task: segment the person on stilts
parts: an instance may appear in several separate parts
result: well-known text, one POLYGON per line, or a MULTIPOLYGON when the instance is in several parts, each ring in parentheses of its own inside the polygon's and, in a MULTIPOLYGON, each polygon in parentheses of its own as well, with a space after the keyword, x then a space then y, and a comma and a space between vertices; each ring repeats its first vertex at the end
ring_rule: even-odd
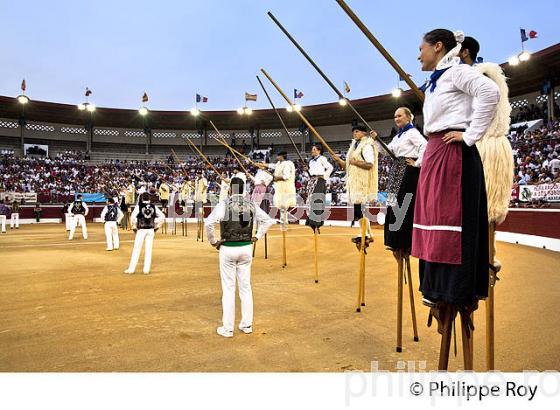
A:
POLYGON ((358 123, 352 127, 353 138, 345 161, 338 157, 333 157, 346 172, 346 187, 348 203, 353 205, 353 223, 358 220, 360 224, 360 235, 352 239, 360 253, 360 262, 358 280, 358 295, 357 312, 361 312, 361 307, 365 306, 365 261, 366 249, 373 240, 371 231, 370 222, 364 214, 365 208, 369 203, 377 199, 378 181, 378 157, 374 139, 378 136, 374 130, 369 136, 367 126, 358 123))
POLYGON ((438 370, 447 370, 453 320, 458 312, 461 316, 465 370, 472 370, 473 363, 471 339, 474 328, 470 319, 472 312, 478 308, 478 301, 488 296, 488 225, 487 200, 482 162, 475 144, 486 132, 494 117, 500 96, 499 90, 495 83, 467 64, 461 64, 458 56, 464 36, 461 32, 454 33, 445 29, 436 29, 425 34, 421 43, 419 59, 423 71, 432 71, 429 81, 422 87, 425 94, 425 100, 423 108, 424 130, 429 139, 422 161, 415 204, 411 255, 420 259, 420 288, 425 304, 431 307, 430 323, 433 316, 438 322, 438 330, 442 335, 438 370), (473 98, 478 99, 473 108, 473 98))
POLYGON ((414 336, 414 341, 419 341, 418 335, 412 283, 412 277, 410 269, 410 254, 412 242, 412 229, 417 186, 423 154, 427 144, 426 140, 413 124, 414 116, 408 107, 399 107, 394 113, 394 121, 399 130, 388 146, 397 158, 393 162, 390 172, 388 185, 387 212, 384 225, 384 241, 386 249, 391 250, 397 262, 398 293, 397 302, 397 341, 396 352, 402 352, 403 279, 408 281, 414 336))

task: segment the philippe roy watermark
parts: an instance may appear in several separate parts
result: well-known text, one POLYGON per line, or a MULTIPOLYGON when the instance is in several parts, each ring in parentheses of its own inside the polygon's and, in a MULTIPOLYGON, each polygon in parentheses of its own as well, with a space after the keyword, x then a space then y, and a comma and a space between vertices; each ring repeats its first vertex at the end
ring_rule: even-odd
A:
POLYGON ((371 363, 371 372, 351 371, 345 373, 345 406, 351 406, 353 401, 368 397, 417 397, 434 405, 445 398, 447 404, 450 399, 460 405, 469 402, 482 402, 491 398, 508 398, 530 402, 538 398, 551 398, 560 396, 560 373, 553 371, 538 372, 532 371, 524 371, 521 375, 497 372, 480 373, 470 372, 461 372, 451 373, 435 371, 426 372, 426 361, 398 361, 393 371, 381 370, 377 361, 371 363))

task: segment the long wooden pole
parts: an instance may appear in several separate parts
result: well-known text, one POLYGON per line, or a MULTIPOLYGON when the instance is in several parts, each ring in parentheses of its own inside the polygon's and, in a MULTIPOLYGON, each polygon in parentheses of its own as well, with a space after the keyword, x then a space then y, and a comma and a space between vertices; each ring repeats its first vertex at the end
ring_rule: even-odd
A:
POLYGON ((188 137, 185 138, 196 151, 205 161, 212 169, 218 176, 220 179, 224 179, 221 176, 221 175, 213 165, 208 159, 188 137))
POLYGON ((296 152, 302 163, 306 163, 306 162, 303 158, 298 148, 290 134, 290 133, 285 124, 280 114, 274 104, 264 85, 260 79, 258 75, 256 77, 271 106, 275 112, 280 121, 283 128, 296 151, 296 152))
MULTIPOLYGON (((361 122, 372 131, 374 131, 372 127, 369 124, 354 107, 349 99, 345 97, 342 93, 326 75, 306 52, 293 37, 276 18, 270 11, 267 14, 287 37, 309 62, 333 90, 338 96, 340 100, 344 100, 361 122)), ((392 159, 396 159, 395 155, 381 139, 377 137, 377 140, 382 147, 392 159)))
POLYGON ((214 137, 215 140, 226 147, 231 153, 235 159, 239 164, 245 173, 247 174, 249 173, 241 161, 236 155, 232 148, 225 142, 225 138, 216 127, 212 121, 209 122, 218 134, 220 138, 216 138, 214 137))
POLYGON ((240 152, 227 143, 225 138, 217 128, 212 121, 209 121, 212 126, 220 137, 220 139, 213 137, 216 141, 225 146, 231 152, 234 157, 240 157, 249 162, 253 165, 257 167, 262 169, 266 169, 268 167, 265 165, 254 161, 249 157, 240 152))
POLYGON ((335 0, 340 6, 363 33, 378 50, 389 63, 398 73, 399 75, 413 91, 418 98, 423 103, 424 101, 424 95, 422 92, 410 78, 409 76, 376 38, 360 19, 357 16, 347 4, 344 0, 335 0))
MULTIPOLYGON (((303 114, 299 111, 294 110, 299 116, 306 125, 313 133, 334 159, 339 159, 338 155, 333 151, 327 143, 303 114)), ((294 105, 290 99, 277 84, 265 70, 261 67, 261 71, 267 78, 289 105, 292 106, 294 105)))

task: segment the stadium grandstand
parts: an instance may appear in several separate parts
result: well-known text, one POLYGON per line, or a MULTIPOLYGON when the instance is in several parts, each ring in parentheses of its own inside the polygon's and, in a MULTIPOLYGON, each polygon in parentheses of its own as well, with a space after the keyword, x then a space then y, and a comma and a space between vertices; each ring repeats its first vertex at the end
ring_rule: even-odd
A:
MULTIPOLYGON (((235 111, 211 111, 195 117, 188 112, 149 111, 143 116, 136 110, 97 108, 93 111, 81 110, 72 105, 30 100, 22 105, 17 97, 0 96, 0 136, 1 170, 0 192, 25 193, 32 202, 59 203, 69 200, 78 192, 112 194, 115 186, 123 188, 135 177, 137 182, 147 176, 156 186, 161 176, 165 177, 174 189, 178 189, 185 177, 192 177, 205 166, 187 142, 187 138, 196 143, 204 154, 210 157, 218 169, 230 174, 236 165, 228 150, 215 140, 217 134, 210 125, 211 120, 231 146, 259 160, 272 161, 277 151, 287 151, 292 160, 297 158, 296 150, 281 126, 273 110, 254 110, 251 115, 240 115, 235 111)), ((560 169, 559 92, 553 87, 560 74, 560 43, 533 54, 531 60, 518 66, 501 64, 508 79, 512 109, 510 139, 514 149, 516 166, 512 202, 513 206, 555 206, 560 199, 555 187, 560 169), (530 188, 541 185, 545 188, 530 188)), ((420 107, 412 91, 406 91, 398 99, 389 94, 352 101, 357 110, 386 141, 396 134, 392 116, 395 108, 404 105, 410 107, 416 118, 416 126, 422 130, 422 117, 420 107)), ((349 143, 351 125, 357 121, 352 112, 336 102, 303 107, 306 117, 337 153, 345 151, 349 143)), ((316 139, 296 115, 283 111, 282 116, 299 151, 305 156, 316 139)), ((344 205, 344 181, 336 171, 330 181, 331 205, 344 205)), ((382 156, 379 164, 380 190, 384 190, 390 163, 382 156)), ((209 193, 217 194, 219 186, 215 175, 209 175, 210 182, 209 193)), ((300 190, 305 184, 305 173, 297 171, 296 187, 300 190)), ((296 161, 300 171, 304 165, 296 161)))

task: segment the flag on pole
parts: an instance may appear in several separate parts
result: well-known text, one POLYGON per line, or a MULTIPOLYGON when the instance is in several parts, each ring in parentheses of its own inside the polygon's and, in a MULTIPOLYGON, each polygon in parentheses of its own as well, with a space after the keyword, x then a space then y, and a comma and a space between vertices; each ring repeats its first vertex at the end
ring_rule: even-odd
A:
POLYGON ((208 101, 208 97, 204 96, 199 95, 201 94, 196 94, 196 102, 199 103, 207 103, 208 101))
POLYGON ((299 99, 303 97, 304 95, 305 94, 301 91, 296 90, 298 89, 294 89, 294 99, 299 99))
POLYGON ((527 35, 526 30, 522 28, 520 28, 520 32, 521 40, 522 43, 529 40, 529 39, 533 39, 538 38, 538 34, 536 31, 532 30, 530 30, 528 36, 527 35))
POLYGON ((26 83, 25 79, 23 79, 21 85, 21 89, 24 93, 26 90, 26 83))
POLYGON ((144 103, 148 102, 149 99, 147 93, 145 92, 142 97, 142 102, 144 103))
MULTIPOLYGON (((399 81, 406 81, 405 78, 403 78, 399 73, 399 81)), ((407 76, 410 78, 412 78, 412 75, 408 73, 406 73, 406 77, 407 76)))
POLYGON ((86 86, 85 95, 87 97, 89 97, 92 93, 92 91, 87 87, 86 86))
POLYGON ((345 80, 344 82, 344 92, 348 94, 348 92, 349 94, 351 90, 349 85, 345 80))
POLYGON ((245 101, 257 101, 257 94, 252 94, 245 92, 245 101))

